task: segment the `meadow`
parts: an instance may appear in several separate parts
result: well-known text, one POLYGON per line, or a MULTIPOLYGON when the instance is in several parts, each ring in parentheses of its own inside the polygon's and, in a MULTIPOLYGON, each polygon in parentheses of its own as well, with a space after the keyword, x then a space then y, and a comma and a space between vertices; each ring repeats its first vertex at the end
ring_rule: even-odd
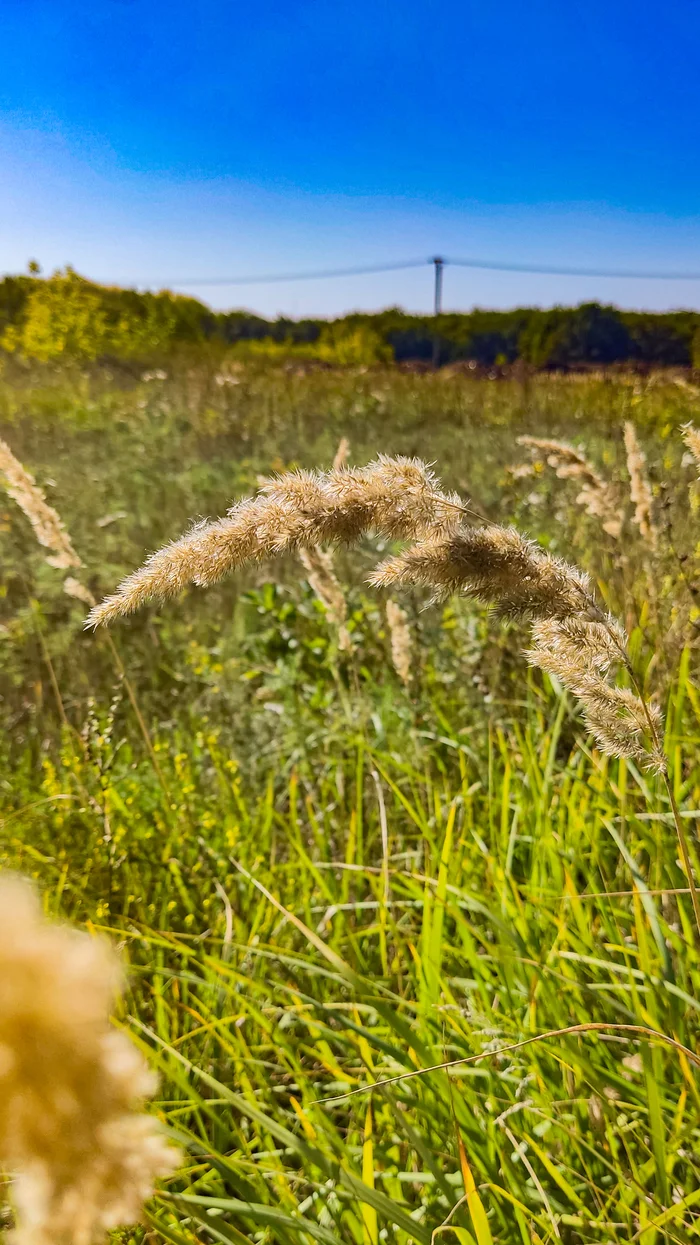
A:
POLYGON ((684 374, 470 376, 467 372, 274 365, 198 353, 144 371, 131 364, 62 368, 6 357, 0 375, 0 434, 60 515, 81 564, 70 569, 85 599, 70 594, 19 505, 0 492, 2 792, 0 865, 37 880, 47 912, 113 938, 129 963, 129 990, 115 1023, 132 1037, 161 1077, 153 1108, 187 1155, 123 1242, 405 1245, 455 1236, 459 1245, 692 1241, 700 1234, 700 945, 667 787, 634 759, 611 758, 593 745, 574 699, 557 679, 527 665, 528 624, 502 621, 467 597, 430 605, 427 592, 381 594, 365 581, 391 543, 373 534, 333 557, 345 620, 314 592, 314 571, 294 554, 268 561, 93 633, 83 630, 88 596, 98 599, 195 518, 220 515, 276 472, 330 465, 345 437, 349 464, 361 466, 381 453, 422 457, 480 516, 515 526, 590 574, 600 602, 624 624, 636 678, 662 710, 669 779, 695 866, 700 798, 700 691, 696 677, 700 622, 700 483, 680 428, 700 418, 700 389, 684 374), (576 445, 577 460, 520 436, 576 445))

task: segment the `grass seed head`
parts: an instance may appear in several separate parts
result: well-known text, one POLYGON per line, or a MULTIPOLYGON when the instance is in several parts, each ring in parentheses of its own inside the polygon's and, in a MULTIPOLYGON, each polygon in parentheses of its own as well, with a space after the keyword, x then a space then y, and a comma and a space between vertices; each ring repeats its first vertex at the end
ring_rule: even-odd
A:
POLYGON ((700 472, 700 431, 690 422, 683 426, 682 431, 683 439, 700 472))
POLYGON ((386 603, 386 614, 390 637, 392 662, 396 671, 404 685, 409 686, 411 679, 412 657, 413 644, 407 614, 393 599, 389 598, 386 603))
MULTIPOLYGON (((587 725, 603 751, 663 767, 657 744, 648 745, 650 709, 631 693, 607 681, 607 673, 625 658, 625 636, 618 624, 597 607, 587 575, 522 535, 516 528, 496 525, 472 526, 461 521, 459 500, 442 492, 438 480, 426 465, 414 459, 381 457, 363 468, 336 468, 327 473, 298 471, 264 482, 259 497, 234 505, 226 518, 199 527, 152 556, 143 567, 121 585, 116 594, 93 609, 87 623, 94 626, 135 609, 146 600, 171 595, 190 583, 206 586, 244 562, 297 548, 311 585, 338 627, 342 645, 350 642, 344 627, 346 606, 329 554, 318 548, 320 543, 351 543, 373 528, 387 538, 412 538, 414 543, 376 568, 369 580, 377 587, 427 587, 436 601, 457 593, 473 596, 504 617, 534 620, 533 644, 527 659, 555 677, 580 700, 587 725)), ((578 451, 557 442, 522 437, 522 441, 548 453, 565 475, 581 477, 603 507, 609 500, 605 485, 578 451)), ((410 676, 410 637, 404 612, 391 600, 386 608, 395 668, 406 684, 410 676)))
POLYGON ((431 536, 381 564, 371 577, 371 582, 380 587, 415 585, 432 588, 434 600, 444 600, 454 593, 470 595, 495 608, 500 615, 508 617, 562 617, 595 609, 587 576, 562 560, 551 556, 512 527, 506 528, 495 525, 480 528, 463 525, 447 537, 431 536))
POLYGON ((302 548, 299 552, 299 557, 307 573, 309 585, 325 609, 331 622, 338 629, 338 646, 343 651, 350 651, 353 646, 346 626, 347 606, 345 595, 335 573, 332 553, 317 546, 309 548, 302 548))
POLYGON ((653 516, 652 492, 646 472, 646 457, 639 443, 634 425, 626 420, 624 428, 624 438, 627 457, 627 466, 630 479, 630 495, 635 508, 633 519, 643 537, 655 549, 658 542, 658 533, 653 516))
POLYGON ((73 547, 70 538, 56 510, 47 503, 43 492, 13 453, 5 441, 0 439, 0 470, 5 478, 7 492, 21 509, 29 521, 39 544, 51 553, 46 560, 51 565, 59 569, 78 568, 83 565, 73 547))
POLYGON ((644 704, 634 693, 609 681, 610 674, 625 658, 625 636, 617 621, 609 617, 602 621, 589 620, 584 617, 539 620, 533 625, 532 646, 526 654, 529 663, 556 678, 580 702, 586 725, 601 751, 607 755, 634 759, 647 768, 661 769, 664 763, 659 751, 657 739, 650 739, 650 717, 658 735, 661 714, 656 706, 644 704))
POLYGON ((458 522, 459 500, 442 492, 430 468, 416 459, 380 457, 363 469, 335 469, 329 472, 293 471, 265 483, 259 495, 233 506, 225 518, 196 525, 191 531, 152 555, 140 569, 123 581, 116 592, 91 610, 86 626, 97 626, 134 611, 151 599, 162 600, 177 594, 190 584, 207 587, 246 562, 317 544, 351 544, 371 529, 388 539, 414 537, 426 531, 449 532, 458 522))
MULTIPOLYGON (((599 520, 604 530, 614 537, 620 537, 623 520, 612 485, 604 479, 595 467, 579 449, 565 442, 530 436, 517 437, 517 443, 528 448, 533 452, 544 454, 548 465, 555 470, 558 479, 575 480, 581 487, 575 501, 591 516, 599 520)), ((517 467, 512 474, 517 474, 517 467)))

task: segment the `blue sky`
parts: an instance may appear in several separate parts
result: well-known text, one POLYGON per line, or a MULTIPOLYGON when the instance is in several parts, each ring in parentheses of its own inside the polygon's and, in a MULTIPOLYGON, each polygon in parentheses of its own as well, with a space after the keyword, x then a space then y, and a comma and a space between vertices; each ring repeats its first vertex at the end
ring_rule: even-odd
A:
MULTIPOLYGON (((93 278, 155 287, 190 278, 369 264, 438 253, 553 265, 700 271, 700 95, 697 88, 700 8, 694 0, 606 0, 505 0, 501 3, 441 0, 259 0, 0 0, 0 270, 17 271, 34 255, 47 270, 68 263, 93 278)), ((592 297, 633 307, 700 306, 700 283, 522 275, 449 268, 445 280, 446 308, 580 301, 592 297)), ((327 314, 399 303, 417 310, 430 308, 431 273, 426 270, 272 286, 187 288, 218 306, 247 306, 268 314, 327 314)))

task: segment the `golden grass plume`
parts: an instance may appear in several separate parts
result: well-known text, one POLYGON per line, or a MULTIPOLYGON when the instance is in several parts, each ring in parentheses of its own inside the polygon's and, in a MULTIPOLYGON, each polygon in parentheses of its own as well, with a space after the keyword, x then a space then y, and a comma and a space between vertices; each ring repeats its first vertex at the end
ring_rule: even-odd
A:
POLYGON ((647 703, 627 689, 616 686, 608 677, 624 660, 626 637, 616 620, 609 616, 599 622, 572 616, 564 619, 540 619, 533 624, 532 646, 526 654, 528 661, 558 680, 580 703, 587 728, 604 754, 633 759, 657 769, 663 767, 664 761, 658 741, 662 717, 657 706, 647 703), (650 749, 645 737, 651 731, 655 741, 650 749))
POLYGON ((347 615, 347 605, 344 593, 335 573, 332 554, 318 546, 299 549, 299 557, 306 571, 309 584, 318 599, 324 607, 332 624, 337 628, 338 638, 338 647, 343 651, 351 651, 352 643, 346 623, 347 615))
POLYGON ((85 625, 95 627, 136 610, 151 599, 164 600, 191 584, 208 587, 241 565, 287 551, 329 543, 353 543, 368 530, 375 530, 390 539, 413 536, 430 529, 447 530, 455 525, 459 500, 441 493, 431 469, 414 459, 381 457, 363 469, 291 472, 265 483, 256 497, 237 503, 222 520, 198 524, 178 540, 153 554, 139 571, 125 579, 115 594, 93 608, 85 625))
POLYGON ((155 1080, 132 1041, 109 1025, 110 1011, 123 982, 118 956, 107 942, 46 920, 32 886, 16 876, 0 877, 0 1163, 13 1174, 12 1195, 18 1221, 13 1240, 19 1245, 92 1245, 113 1228, 136 1221, 157 1177, 169 1175, 178 1163, 178 1152, 168 1144, 155 1119, 141 1111, 144 1100, 154 1092, 155 1080))
POLYGON ((433 601, 445 600, 454 593, 469 595, 494 608, 503 617, 563 617, 573 614, 599 612, 594 603, 588 576, 562 559, 549 554, 514 528, 491 524, 482 528, 461 524, 447 535, 431 534, 380 565, 370 577, 370 582, 379 587, 416 586, 431 588, 433 601))
MULTIPOLYGON (((473 596, 505 617, 527 619, 536 624, 529 660, 554 676, 580 700, 589 727, 603 750, 663 770, 665 764, 659 738, 657 716, 637 694, 616 687, 607 674, 618 663, 629 668, 622 631, 596 604, 588 576, 562 559, 551 555, 513 527, 468 525, 463 517, 470 513, 455 495, 444 493, 430 468, 415 460, 381 458, 360 469, 290 473, 264 485, 260 496, 234 506, 225 519, 200 526, 154 555, 88 616, 87 626, 96 626, 130 612, 151 598, 163 599, 191 583, 207 586, 244 562, 291 549, 305 549, 306 565, 318 573, 318 542, 352 542, 370 528, 389 538, 407 538, 414 543, 376 568, 369 581, 380 588, 427 587, 436 601, 457 593, 473 596)), ((401 654, 402 669, 407 673, 407 658, 401 654)), ((327 581, 323 591, 330 601, 331 594, 327 581)))
POLYGON ((594 599, 588 577, 558 557, 554 558, 514 529, 492 525, 485 528, 462 526, 446 537, 428 537, 380 565, 370 579, 378 587, 417 586, 432 589, 434 599, 442 599, 456 592, 474 596, 503 616, 533 620, 533 645, 526 654, 529 662, 553 676, 579 700, 587 727, 604 754, 635 759, 642 765, 662 772, 666 764, 660 742, 660 713, 632 691, 617 687, 609 676, 620 664, 629 668, 623 631, 612 617, 602 613, 594 599))

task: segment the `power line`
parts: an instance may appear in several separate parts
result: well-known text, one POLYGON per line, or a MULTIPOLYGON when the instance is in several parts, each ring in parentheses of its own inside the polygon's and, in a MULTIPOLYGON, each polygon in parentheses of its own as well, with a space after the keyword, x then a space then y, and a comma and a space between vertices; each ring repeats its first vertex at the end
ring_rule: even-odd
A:
POLYGON ((684 280, 700 281, 700 272, 670 272, 638 271, 622 269, 593 269, 573 267, 559 267, 510 263, 472 259, 453 259, 444 259, 444 264, 480 269, 509 272, 563 276, 585 276, 601 278, 684 280))
POLYGON ((169 281, 170 285, 246 285, 297 281, 381 273, 425 266, 426 260, 416 259, 386 264, 354 267, 330 270, 320 270, 292 273, 273 274, 246 276, 202 278, 189 278, 169 281))
MULTIPOLYGON (((575 276, 612 279, 700 281, 700 272, 656 271, 646 271, 623 269, 597 269, 514 263, 473 258, 442 258, 439 264, 493 271, 558 276, 575 276)), ((162 283, 173 286, 217 286, 269 284, 385 273, 421 267, 435 263, 434 258, 426 259, 415 259, 386 264, 286 273, 224 277, 185 278, 162 283)))

